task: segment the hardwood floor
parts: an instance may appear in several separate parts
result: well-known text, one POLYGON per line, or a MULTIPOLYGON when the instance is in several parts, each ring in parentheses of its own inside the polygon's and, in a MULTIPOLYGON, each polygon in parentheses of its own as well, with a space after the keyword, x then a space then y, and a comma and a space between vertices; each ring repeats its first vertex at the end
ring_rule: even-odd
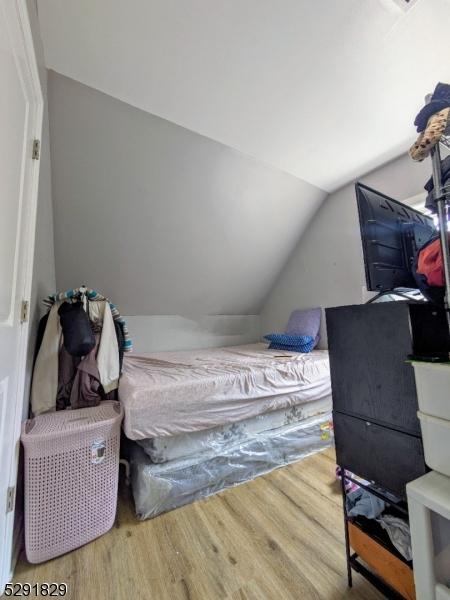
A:
POLYGON ((235 488, 148 521, 140 522, 135 519, 132 502, 126 488, 122 489, 116 525, 109 533, 88 545, 64 556, 34 567, 21 560, 17 566, 14 580, 18 582, 67 582, 69 600, 137 599, 148 600, 276 600, 343 599, 379 600, 382 596, 368 583, 355 573, 353 590, 347 589, 343 534, 343 522, 339 486, 334 480, 334 455, 332 449, 321 453, 235 488))

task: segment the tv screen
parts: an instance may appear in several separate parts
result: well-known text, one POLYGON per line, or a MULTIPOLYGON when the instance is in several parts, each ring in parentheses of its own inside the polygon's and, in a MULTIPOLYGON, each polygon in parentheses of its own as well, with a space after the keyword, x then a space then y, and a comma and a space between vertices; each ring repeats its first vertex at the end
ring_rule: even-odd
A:
POLYGON ((393 290, 397 288, 418 288, 411 269, 417 250, 437 232, 432 218, 412 208, 360 183, 355 184, 364 259, 367 290, 381 292, 393 290))

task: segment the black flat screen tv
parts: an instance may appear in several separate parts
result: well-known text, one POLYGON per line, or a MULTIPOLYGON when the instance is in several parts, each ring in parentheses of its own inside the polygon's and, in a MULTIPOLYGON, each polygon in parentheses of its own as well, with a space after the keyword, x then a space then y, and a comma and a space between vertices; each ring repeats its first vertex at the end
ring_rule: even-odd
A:
POLYGON ((422 213, 358 182, 355 186, 365 267, 366 282, 368 291, 386 292, 400 288, 415 289, 417 284, 412 271, 412 266, 417 250, 432 237, 437 233, 433 218, 422 213))

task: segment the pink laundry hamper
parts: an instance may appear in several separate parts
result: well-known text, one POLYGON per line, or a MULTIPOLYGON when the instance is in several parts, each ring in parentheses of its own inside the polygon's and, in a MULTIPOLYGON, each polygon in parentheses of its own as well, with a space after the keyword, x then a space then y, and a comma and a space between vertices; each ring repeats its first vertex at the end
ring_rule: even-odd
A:
POLYGON ((25 542, 27 559, 32 563, 38 563, 65 553, 83 545, 107 532, 113 525, 116 516, 119 466, 120 428, 123 415, 119 402, 105 401, 96 407, 61 411, 45 414, 23 422, 21 438, 25 452, 25 542))

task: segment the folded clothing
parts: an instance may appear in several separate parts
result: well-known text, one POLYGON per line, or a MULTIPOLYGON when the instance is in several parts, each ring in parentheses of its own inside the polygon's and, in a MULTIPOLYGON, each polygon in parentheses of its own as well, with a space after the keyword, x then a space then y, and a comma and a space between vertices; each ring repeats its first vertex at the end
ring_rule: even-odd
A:
POLYGON ((312 351, 315 345, 315 340, 312 336, 304 335, 293 335, 282 333, 272 333, 264 336, 264 338, 270 342, 269 349, 274 349, 291 351, 296 352, 308 353, 312 351))
MULTIPOLYGON (((421 276, 425 284, 430 287, 436 287, 443 288, 445 284, 443 260, 441 246, 441 241, 440 236, 437 235, 432 238, 419 250, 417 258, 417 266, 416 270, 417 276, 421 276)), ((447 240, 449 241, 449 236, 447 233, 447 240)))
POLYGON ((363 516, 369 519, 375 519, 381 515, 381 513, 385 510, 386 506, 385 502, 361 487, 360 488, 346 495, 346 503, 347 513, 349 517, 355 517, 359 515, 363 516))
POLYGON ((409 151, 410 157, 415 161, 422 161, 427 157, 428 157, 434 148, 439 142, 442 137, 448 130, 450 123, 450 106, 449 106, 430 116, 425 130, 421 133, 416 141, 411 147, 409 151))
POLYGON ((406 560, 411 561, 412 559, 412 549, 410 529, 409 524, 403 519, 390 515, 382 515, 377 521, 388 534, 391 541, 394 546, 398 551, 406 560))
POLYGON ((432 115, 447 107, 450 107, 450 85, 438 82, 429 102, 420 110, 415 119, 414 124, 417 128, 417 132, 421 132, 426 128, 428 120, 432 115))

